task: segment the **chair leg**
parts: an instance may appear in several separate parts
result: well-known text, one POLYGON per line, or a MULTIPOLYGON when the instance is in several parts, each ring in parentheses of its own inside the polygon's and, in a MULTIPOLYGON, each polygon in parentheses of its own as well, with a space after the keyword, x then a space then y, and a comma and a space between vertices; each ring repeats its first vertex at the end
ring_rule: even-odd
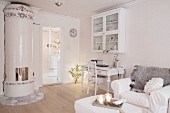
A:
POLYGON ((88 81, 87 93, 88 94, 89 94, 90 82, 88 81))
POLYGON ((98 87, 97 82, 93 83, 95 84, 95 91, 94 95, 96 95, 98 87))

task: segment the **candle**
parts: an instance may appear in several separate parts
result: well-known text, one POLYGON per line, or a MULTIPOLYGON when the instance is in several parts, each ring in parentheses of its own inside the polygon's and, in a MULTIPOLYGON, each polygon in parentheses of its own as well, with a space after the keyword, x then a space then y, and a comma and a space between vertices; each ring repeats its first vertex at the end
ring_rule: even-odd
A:
POLYGON ((110 102, 112 98, 112 94, 108 93, 106 93, 105 96, 107 102, 110 102))
POLYGON ((18 80, 18 81, 22 81, 22 77, 19 73, 18 80))
POLYGON ((104 95, 100 95, 98 96, 97 97, 97 101, 101 104, 105 103, 104 102, 104 98, 105 100, 104 95))

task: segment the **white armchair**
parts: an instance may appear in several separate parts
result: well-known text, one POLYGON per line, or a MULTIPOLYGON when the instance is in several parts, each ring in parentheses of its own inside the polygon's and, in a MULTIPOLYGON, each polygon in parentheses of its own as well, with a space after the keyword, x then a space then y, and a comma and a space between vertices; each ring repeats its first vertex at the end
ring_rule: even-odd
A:
POLYGON ((167 113, 168 102, 168 98, 170 98, 170 85, 164 87, 157 90, 155 90, 148 95, 149 94, 143 93, 139 93, 132 91, 130 91, 130 86, 129 86, 131 82, 130 78, 125 78, 123 79, 115 80, 111 82, 111 88, 113 89, 114 97, 119 99, 122 98, 127 100, 127 102, 137 106, 141 107, 141 109, 145 109, 144 111, 148 113, 167 113))

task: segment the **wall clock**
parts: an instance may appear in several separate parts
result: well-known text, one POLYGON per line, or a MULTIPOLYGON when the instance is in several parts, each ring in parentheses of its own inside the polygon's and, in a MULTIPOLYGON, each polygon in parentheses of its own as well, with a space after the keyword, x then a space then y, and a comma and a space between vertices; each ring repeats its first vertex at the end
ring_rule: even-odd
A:
POLYGON ((69 33, 71 37, 75 38, 77 35, 77 30, 75 28, 71 28, 73 29, 70 29, 69 33))

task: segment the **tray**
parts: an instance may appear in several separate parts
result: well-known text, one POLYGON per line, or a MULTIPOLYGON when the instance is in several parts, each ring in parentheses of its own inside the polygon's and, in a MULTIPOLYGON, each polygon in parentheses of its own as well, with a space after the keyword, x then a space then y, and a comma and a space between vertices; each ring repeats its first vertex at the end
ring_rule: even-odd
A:
POLYGON ((117 105, 112 102, 117 101, 116 99, 111 99, 111 101, 109 102, 104 101, 104 104, 100 104, 97 100, 97 99, 91 104, 94 106, 102 107, 107 108, 113 109, 120 110, 123 104, 124 103, 117 105))

